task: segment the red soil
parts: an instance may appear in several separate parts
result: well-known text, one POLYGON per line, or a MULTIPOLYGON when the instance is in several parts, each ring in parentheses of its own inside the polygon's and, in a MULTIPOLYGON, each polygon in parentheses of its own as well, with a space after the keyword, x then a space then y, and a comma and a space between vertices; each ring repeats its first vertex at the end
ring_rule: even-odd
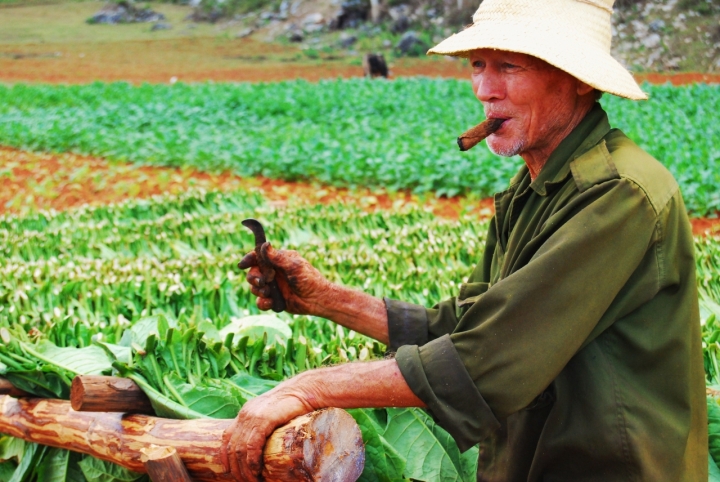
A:
POLYGON ((100 158, 70 154, 56 154, 34 153, 0 146, 0 176, 3 188, 0 192, 0 213, 22 214, 34 209, 48 209, 63 210, 87 204, 98 205, 121 201, 130 198, 144 198, 163 193, 177 193, 192 188, 230 190, 241 189, 261 191, 274 205, 282 206, 287 204, 349 202, 358 204, 369 210, 388 209, 393 206, 411 203, 425 206, 440 216, 455 218, 464 213, 476 212, 485 215, 491 214, 485 201, 476 206, 464 198, 448 198, 421 197, 404 192, 394 193, 364 189, 349 190, 311 183, 290 182, 264 178, 244 178, 227 172, 214 174, 188 169, 142 166, 129 163, 110 162, 100 158))
MULTIPOLYGON (((468 214, 484 218, 492 215, 494 211, 493 199, 472 200, 465 197, 437 198, 430 196, 420 197, 406 192, 392 193, 362 189, 349 190, 311 183, 292 182, 263 178, 243 178, 230 173, 212 174, 186 169, 142 166, 126 163, 109 162, 100 158, 70 154, 42 154, 0 147, 0 176, 3 188, 0 192, 0 213, 25 213, 33 209, 48 209, 63 210, 87 204, 96 205, 117 202, 130 198, 142 198, 164 193, 178 193, 193 187, 198 188, 228 190, 243 189, 259 191, 278 207, 290 204, 347 202, 357 204, 368 210, 386 209, 405 204, 420 205, 432 210, 436 215, 452 219, 468 214)), ((696 218, 692 220, 694 234, 720 234, 720 219, 696 218)))

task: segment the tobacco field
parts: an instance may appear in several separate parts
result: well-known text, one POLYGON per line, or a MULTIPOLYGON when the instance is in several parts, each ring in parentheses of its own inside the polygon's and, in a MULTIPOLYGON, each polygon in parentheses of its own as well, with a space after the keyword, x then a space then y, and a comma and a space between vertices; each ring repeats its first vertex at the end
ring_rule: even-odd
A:
MULTIPOLYGON (((483 119, 482 107, 474 99, 469 82, 449 79, 407 78, 387 82, 356 79, 318 82, 292 81, 263 84, 189 84, 133 86, 123 83, 59 86, 28 85, 0 86, 0 144, 34 150, 91 154, 119 160, 170 166, 187 166, 213 171, 229 169, 243 176, 259 175, 290 180, 311 179, 334 185, 405 189, 451 196, 470 192, 484 197, 503 189, 522 161, 497 158, 483 148, 460 154, 454 138, 483 119)), ((606 95, 601 102, 609 114, 612 125, 623 130, 670 169, 681 184, 689 212, 702 217, 720 210, 720 172, 716 167, 720 159, 720 86, 700 85, 680 87, 645 85, 651 100, 637 103, 606 95)))

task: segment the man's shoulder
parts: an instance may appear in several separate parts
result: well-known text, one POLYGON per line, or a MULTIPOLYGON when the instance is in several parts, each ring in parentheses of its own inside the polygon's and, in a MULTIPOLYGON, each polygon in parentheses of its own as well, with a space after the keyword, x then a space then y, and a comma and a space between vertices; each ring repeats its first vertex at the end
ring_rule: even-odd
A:
POLYGON ((617 128, 607 134, 599 144, 574 160, 570 164, 572 174, 579 191, 583 192, 593 186, 614 179, 626 179, 637 185, 649 200, 656 214, 662 210, 679 188, 678 184, 670 172, 658 161, 636 144, 617 128))

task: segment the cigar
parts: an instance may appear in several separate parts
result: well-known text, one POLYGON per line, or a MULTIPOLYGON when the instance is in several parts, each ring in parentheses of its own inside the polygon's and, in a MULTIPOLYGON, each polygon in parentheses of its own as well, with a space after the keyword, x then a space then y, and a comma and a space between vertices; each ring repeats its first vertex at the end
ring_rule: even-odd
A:
POLYGON ((496 118, 494 119, 487 119, 481 123, 467 131, 457 138, 458 145, 461 151, 466 151, 472 148, 494 132, 497 131, 506 119, 500 119, 496 118))

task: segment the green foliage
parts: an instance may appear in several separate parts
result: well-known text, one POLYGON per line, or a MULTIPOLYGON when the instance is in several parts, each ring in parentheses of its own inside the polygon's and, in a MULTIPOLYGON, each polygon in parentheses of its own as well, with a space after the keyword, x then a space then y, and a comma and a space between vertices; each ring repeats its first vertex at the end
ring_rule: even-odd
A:
POLYGON ((709 438, 709 453, 716 465, 720 464, 720 406, 718 406, 718 401, 708 396, 707 402, 708 410, 709 438))
POLYGON ((148 475, 136 473, 111 463, 90 457, 86 457, 78 463, 82 473, 87 481, 100 482, 148 482, 148 475))
MULTIPOLYGON (((122 83, 75 86, 48 86, 28 85, 0 86, 0 143, 30 149, 87 153, 148 164, 195 167, 208 171, 231 170, 243 176, 260 175, 291 180, 312 179, 335 185, 381 187, 449 195, 469 193, 485 196, 504 189, 508 180, 522 164, 518 158, 498 158, 482 147, 463 154, 456 149, 455 137, 484 117, 467 81, 413 78, 387 82, 356 79, 324 81, 314 84, 302 81, 261 84, 130 85, 122 83)), ((716 139, 720 138, 720 87, 701 85, 682 87, 644 85, 652 98, 646 102, 631 102, 607 95, 602 100, 613 123, 666 165, 680 181, 689 210, 701 216, 720 209, 720 173, 716 168, 720 155, 716 139)))

